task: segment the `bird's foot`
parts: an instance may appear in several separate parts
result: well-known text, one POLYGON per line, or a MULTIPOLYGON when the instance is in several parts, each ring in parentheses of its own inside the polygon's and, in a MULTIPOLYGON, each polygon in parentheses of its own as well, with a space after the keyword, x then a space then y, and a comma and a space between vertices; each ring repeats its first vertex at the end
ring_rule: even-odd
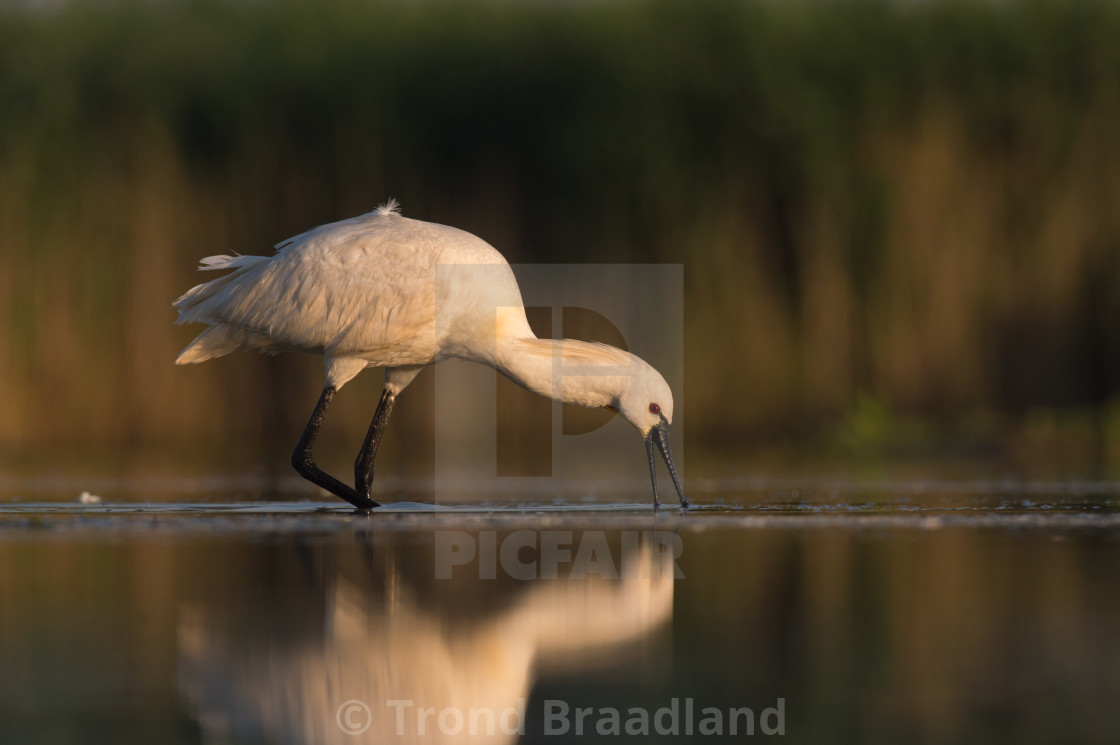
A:
POLYGON ((360 493, 354 490, 350 490, 350 496, 338 495, 353 505, 358 511, 366 513, 381 506, 378 502, 374 501, 368 496, 360 493))

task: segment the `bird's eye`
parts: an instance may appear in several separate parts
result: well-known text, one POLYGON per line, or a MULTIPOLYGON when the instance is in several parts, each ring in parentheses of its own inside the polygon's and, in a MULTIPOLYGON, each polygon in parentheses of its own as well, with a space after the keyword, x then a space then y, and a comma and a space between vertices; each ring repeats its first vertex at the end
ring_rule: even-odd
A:
POLYGON ((660 414, 661 410, 660 406, 654 402, 649 405, 649 411, 653 414, 660 414))

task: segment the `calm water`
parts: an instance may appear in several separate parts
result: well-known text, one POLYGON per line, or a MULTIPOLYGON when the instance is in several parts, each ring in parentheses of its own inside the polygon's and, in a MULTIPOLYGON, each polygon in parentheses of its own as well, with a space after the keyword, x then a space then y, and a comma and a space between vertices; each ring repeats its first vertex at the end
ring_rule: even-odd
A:
POLYGON ((0 743, 72 743, 698 742, 739 739, 799 743, 1114 743, 1120 739, 1120 516, 1116 484, 1008 482, 767 485, 698 481, 693 497, 716 507, 653 514, 645 504, 542 506, 495 498, 498 508, 397 504, 373 515, 354 515, 335 502, 168 501, 100 503, 4 501, 0 511, 0 743))

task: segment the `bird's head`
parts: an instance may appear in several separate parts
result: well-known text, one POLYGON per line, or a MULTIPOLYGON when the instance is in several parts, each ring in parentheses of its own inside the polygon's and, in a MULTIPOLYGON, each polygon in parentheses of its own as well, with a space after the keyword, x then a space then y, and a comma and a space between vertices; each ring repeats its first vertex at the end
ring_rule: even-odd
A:
POLYGON ((671 389, 658 371, 635 356, 628 384, 620 396, 617 404, 618 412, 639 430, 644 437, 650 469, 655 505, 658 504, 656 481, 655 449, 661 453, 674 484, 682 507, 688 507, 689 503, 685 497, 673 461, 670 446, 670 427, 673 417, 674 403, 671 389))
POLYGON ((673 416, 674 404, 672 392, 668 384, 657 370, 640 359, 631 355, 633 360, 625 388, 620 394, 617 404, 618 412, 639 430, 643 436, 648 436, 651 430, 660 426, 664 422, 671 425, 673 416))

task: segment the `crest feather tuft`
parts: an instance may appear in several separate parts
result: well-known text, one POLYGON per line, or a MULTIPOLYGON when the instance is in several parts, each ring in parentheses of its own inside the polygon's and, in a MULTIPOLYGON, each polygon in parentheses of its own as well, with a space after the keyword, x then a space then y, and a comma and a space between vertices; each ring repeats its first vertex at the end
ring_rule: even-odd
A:
POLYGON ((377 216, 390 216, 388 215, 401 216, 401 211, 400 204, 396 198, 391 198, 379 206, 374 212, 377 216))

